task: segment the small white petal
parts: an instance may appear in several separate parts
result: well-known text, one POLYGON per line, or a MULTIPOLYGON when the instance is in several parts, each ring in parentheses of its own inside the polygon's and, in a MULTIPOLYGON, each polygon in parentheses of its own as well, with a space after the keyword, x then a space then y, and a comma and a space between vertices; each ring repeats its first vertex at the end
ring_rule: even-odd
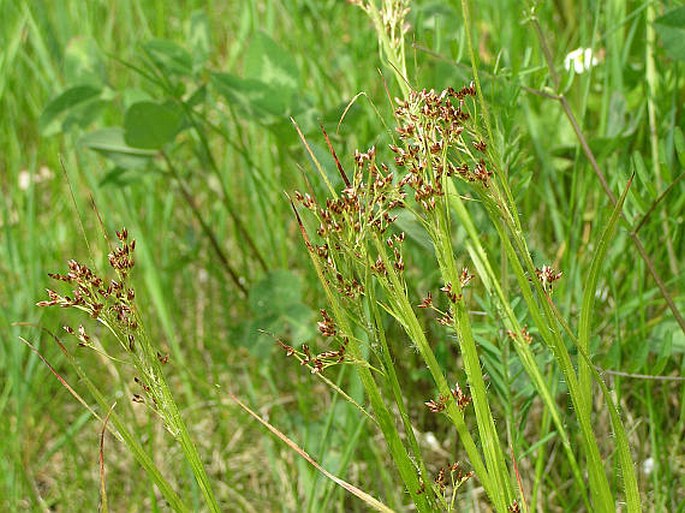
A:
POLYGON ((598 59, 595 57, 591 48, 577 48, 567 54, 564 60, 564 66, 567 71, 571 71, 571 67, 575 73, 580 74, 595 66, 599 63, 598 59))

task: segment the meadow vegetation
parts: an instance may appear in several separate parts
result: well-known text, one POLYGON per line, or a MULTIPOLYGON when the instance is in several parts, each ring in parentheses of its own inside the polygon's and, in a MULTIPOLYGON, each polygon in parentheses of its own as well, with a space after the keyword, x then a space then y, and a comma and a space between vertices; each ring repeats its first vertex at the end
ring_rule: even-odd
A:
POLYGON ((161 1, 65 2, 0 2, 0 181, 3 197, 0 214, 0 506, 3 511, 256 511, 308 512, 401 511, 590 512, 685 511, 685 293, 683 289, 685 186, 685 73, 685 7, 675 2, 563 0, 552 2, 385 0, 161 1))

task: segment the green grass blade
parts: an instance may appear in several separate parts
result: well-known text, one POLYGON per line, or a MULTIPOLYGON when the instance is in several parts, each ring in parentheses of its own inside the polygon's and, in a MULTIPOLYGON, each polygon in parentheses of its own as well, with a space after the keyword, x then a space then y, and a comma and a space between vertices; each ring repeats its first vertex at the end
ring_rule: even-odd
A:
MULTIPOLYGON (((190 512, 189 508, 185 505, 169 483, 163 476, 151 458, 128 429, 120 416, 111 410, 111 406, 99 389, 78 363, 71 353, 67 351, 65 346, 55 337, 55 339, 63 353, 76 372, 80 379, 85 385, 103 411, 108 411, 109 418, 116 429, 112 430, 107 423, 107 428, 116 436, 122 440, 134 457, 156 485, 173 510, 180 513, 190 512)), ((45 358, 28 342, 22 339, 39 357, 74 397, 98 419, 97 415, 71 386, 56 372, 45 358)))
POLYGON ((618 452, 624 489, 626 496, 626 505, 629 512, 641 512, 640 496, 636 476, 626 432, 616 406, 608 389, 592 363, 589 346, 595 299, 595 293, 601 269, 612 237, 621 215, 623 206, 633 180, 631 176, 613 211, 611 216, 598 241, 596 251, 593 257, 584 287, 583 299, 580 316, 578 342, 578 348, 583 358, 579 362, 579 384, 582 394, 592 398, 592 378, 594 377, 601 388, 609 409, 618 452))

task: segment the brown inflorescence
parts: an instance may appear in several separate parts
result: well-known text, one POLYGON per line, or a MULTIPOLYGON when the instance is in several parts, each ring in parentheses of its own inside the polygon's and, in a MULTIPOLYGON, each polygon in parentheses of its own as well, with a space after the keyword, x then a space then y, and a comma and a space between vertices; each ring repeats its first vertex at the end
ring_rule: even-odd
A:
POLYGON ((444 195, 443 178, 455 176, 470 182, 480 183, 487 188, 493 173, 488 167, 484 158, 475 156, 471 151, 471 147, 483 154, 487 151, 487 144, 474 130, 470 115, 465 106, 466 98, 475 96, 475 88, 473 84, 457 91, 450 87, 438 93, 433 90, 412 91, 406 100, 398 100, 399 107, 395 111, 399 124, 397 132, 403 145, 390 145, 390 149, 395 153, 395 162, 398 167, 406 169, 407 173, 398 181, 402 186, 407 185, 413 190, 416 202, 428 212, 436 207, 436 199, 444 195), (467 139, 471 139, 473 144, 467 145, 467 139))
POLYGON ((439 468, 434 479, 435 483, 443 494, 446 490, 448 485, 456 486, 457 487, 474 475, 473 471, 464 472, 458 462, 439 468), (448 483, 448 474, 450 478, 448 483))
POLYGON ((519 504, 517 500, 514 500, 510 506, 508 506, 507 511, 510 513, 520 513, 521 510, 519 504))
MULTIPOLYGON (((424 403, 431 413, 439 413, 443 411, 447 408, 447 404, 450 398, 449 395, 444 394, 440 394, 437 400, 432 399, 424 403)), ((457 383, 451 391, 451 394, 456 403, 458 408, 462 411, 471 403, 471 397, 463 392, 461 388, 457 383)))
MULTIPOLYGON (((533 339, 531 334, 529 332, 527 324, 526 326, 525 326, 521 329, 520 333, 522 340, 528 344, 531 344, 533 339)), ((511 330, 507 330, 507 335, 513 340, 517 339, 516 338, 516 333, 515 333, 511 330)))
MULTIPOLYGON (((92 318, 101 320, 121 333, 122 344, 127 351, 135 353, 136 347, 135 333, 138 329, 138 322, 134 304, 135 300, 135 292, 127 283, 128 276, 135 263, 133 256, 135 249, 135 240, 128 242, 128 231, 124 228, 116 234, 120 244, 108 256, 109 263, 116 272, 118 279, 105 280, 97 275, 91 268, 74 260, 68 261, 68 272, 64 274, 52 273, 47 274, 53 279, 72 285, 71 295, 62 295, 51 289, 46 289, 49 298, 37 303, 38 307, 58 306, 65 308, 77 308, 87 312, 92 318)), ((65 331, 79 339, 79 346, 92 347, 90 339, 83 326, 79 326, 78 332, 65 325, 65 331)))
POLYGON ((418 306, 418 308, 425 309, 434 307, 433 306, 433 300, 432 293, 428 291, 427 296, 423 298, 421 302, 418 306))
POLYGON ((320 373, 327 368, 334 365, 339 364, 344 362, 346 357, 346 349, 348 342, 344 337, 337 350, 333 351, 326 351, 313 355, 308 344, 302 344, 299 351, 289 344, 280 339, 275 340, 284 351, 287 357, 294 356, 299 360, 302 366, 306 366, 310 369, 312 374, 320 373))
MULTIPOLYGON (((342 296, 354 301, 365 292, 362 277, 369 268, 377 279, 388 282, 404 273, 406 265, 400 246, 405 237, 403 233, 387 233, 398 218, 397 211, 409 207, 429 216, 445 200, 445 179, 454 176, 486 189, 493 174, 493 165, 488 161, 487 145, 469 111, 468 101, 476 95, 474 84, 456 90, 450 87, 440 92, 424 90, 411 92, 406 100, 399 100, 396 112, 398 142, 390 145, 397 170, 393 171, 386 164, 378 162, 378 153, 375 147, 353 153, 353 173, 347 174, 334 154, 345 188, 320 202, 310 193, 294 192, 294 200, 312 214, 316 221, 314 230, 319 240, 304 239, 307 247, 319 261, 326 280, 342 296), (369 243, 374 237, 385 241, 388 253, 369 243), (407 202, 409 193, 414 201, 407 202)), ((461 299, 456 282, 452 291, 444 289, 452 304, 461 299)), ((461 287, 465 286, 473 277, 466 269, 460 278, 461 287)), ((301 230, 305 230, 303 222, 298 216, 301 230)))
MULTIPOLYGON (((402 285, 406 264, 402 250, 405 234, 396 232, 397 211, 408 208, 427 220, 436 212, 444 211, 448 178, 464 180, 483 190, 487 189, 495 168, 488 158, 488 146, 469 111, 476 89, 473 84, 457 90, 449 88, 439 92, 424 90, 411 92, 405 100, 399 101, 395 113, 398 139, 389 147, 394 154, 395 170, 380 161, 376 147, 354 152, 351 168, 346 171, 327 139, 343 183, 341 190, 330 189, 330 197, 319 200, 313 193, 293 192, 293 207, 307 248, 326 282, 341 298, 350 300, 352 309, 357 308, 359 297, 365 294, 370 273, 388 292, 402 285), (299 204, 313 222, 309 231, 300 215, 299 204)), ((291 345, 279 342, 288 356, 294 355, 314 372, 321 372, 333 360, 342 359, 335 351, 313 355, 305 345, 299 351, 291 345)), ((458 280, 444 285, 441 289, 452 306, 463 299, 461 291, 474 277, 464 268, 458 280)), ((328 312, 323 309, 317 327, 323 336, 340 338, 347 335, 328 312)), ((451 327, 454 323, 452 307, 443 312, 436 309, 430 294, 420 302, 419 308, 430 308, 439 313, 438 322, 451 327)), ((426 403, 431 409, 440 410, 441 401, 426 403)))
POLYGON ((330 316, 325 309, 321 309, 320 312, 322 316, 323 320, 317 323, 318 328, 322 335, 326 337, 331 337, 337 335, 337 330, 335 324, 333 320, 330 316))
POLYGON ((557 272, 550 266, 545 265, 541 268, 536 269, 536 275, 537 279, 541 282, 543 288, 548 294, 552 292, 554 282, 558 281, 562 277, 563 273, 561 272, 557 272))

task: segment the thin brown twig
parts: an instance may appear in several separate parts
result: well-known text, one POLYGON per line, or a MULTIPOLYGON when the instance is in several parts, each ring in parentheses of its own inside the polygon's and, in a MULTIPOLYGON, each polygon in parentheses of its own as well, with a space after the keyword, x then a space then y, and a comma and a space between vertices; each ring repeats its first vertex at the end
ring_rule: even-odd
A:
POLYGON ((334 159, 337 168, 346 186, 350 188, 351 184, 337 155, 323 124, 320 124, 320 128, 322 132, 330 152, 334 159))
MULTIPOLYGON (((564 112, 574 131, 583 151, 599 181, 606 195, 610 200, 612 205, 616 205, 617 199, 610 187, 587 141, 566 97, 562 94, 558 94, 557 99, 560 103, 564 112)), ((663 280, 660 276, 653 262, 635 231, 630 231, 629 235, 639 254, 649 271, 680 328, 685 334, 685 321, 667 288, 663 280)), ((533 26, 538 37, 555 90, 560 91, 560 78, 554 66, 552 54, 537 17, 533 14, 530 18, 530 22, 533 26)))
POLYGON ((220 245, 216 236, 209 225, 207 224, 198 208, 190 191, 166 153, 162 152, 162 155, 166 162, 167 166, 171 172, 179 186, 182 195, 205 234, 208 238, 224 269, 245 298, 248 292, 246 287, 241 281, 236 270, 232 266, 220 245))

